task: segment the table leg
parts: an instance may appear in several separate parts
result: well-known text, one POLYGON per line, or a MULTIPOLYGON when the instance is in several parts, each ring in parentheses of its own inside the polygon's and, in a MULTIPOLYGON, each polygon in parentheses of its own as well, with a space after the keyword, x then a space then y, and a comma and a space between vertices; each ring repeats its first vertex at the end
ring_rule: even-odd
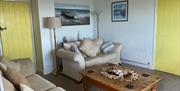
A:
POLYGON ((157 85, 154 85, 151 90, 152 91, 157 91, 157 85))
POLYGON ((84 91, 88 91, 88 85, 86 77, 83 77, 83 87, 84 91))

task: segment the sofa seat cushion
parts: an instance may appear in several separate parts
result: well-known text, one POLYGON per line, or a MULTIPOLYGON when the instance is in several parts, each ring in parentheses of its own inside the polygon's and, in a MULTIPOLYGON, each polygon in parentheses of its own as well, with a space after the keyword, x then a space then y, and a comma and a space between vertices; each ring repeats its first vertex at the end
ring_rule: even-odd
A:
POLYGON ((97 65, 107 63, 111 63, 111 60, 115 58, 116 58, 116 54, 115 53, 107 54, 99 53, 99 55, 98 53, 96 57, 89 57, 85 58, 86 62, 86 67, 90 67, 91 66, 96 65, 99 64, 97 65))
POLYGON ((45 79, 40 76, 36 74, 26 77, 27 78, 32 89, 34 89, 36 91, 45 91, 52 88, 57 87, 55 85, 45 79))
POLYGON ((57 88, 53 88, 46 91, 66 91, 64 89, 60 87, 55 87, 57 88))
POLYGON ((95 57, 86 57, 85 60, 86 62, 85 63, 86 67, 88 67, 102 63, 102 61, 101 57, 97 56, 95 57))
POLYGON ((100 52, 97 56, 102 58, 102 60, 106 62, 111 60, 115 58, 116 58, 116 54, 114 53, 107 54, 101 53, 100 52))

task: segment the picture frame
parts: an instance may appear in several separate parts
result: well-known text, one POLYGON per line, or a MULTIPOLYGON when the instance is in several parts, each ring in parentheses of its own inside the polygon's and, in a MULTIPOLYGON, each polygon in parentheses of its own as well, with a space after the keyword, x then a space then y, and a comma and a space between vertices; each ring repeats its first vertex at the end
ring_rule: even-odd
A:
POLYGON ((112 22, 119 22, 128 21, 128 0, 124 0, 126 1, 122 1, 112 2, 111 7, 111 16, 112 22))
POLYGON ((90 25, 90 10, 88 9, 75 9, 61 8, 55 8, 55 16, 57 17, 61 17, 62 25, 63 26, 68 26, 83 25, 90 25))

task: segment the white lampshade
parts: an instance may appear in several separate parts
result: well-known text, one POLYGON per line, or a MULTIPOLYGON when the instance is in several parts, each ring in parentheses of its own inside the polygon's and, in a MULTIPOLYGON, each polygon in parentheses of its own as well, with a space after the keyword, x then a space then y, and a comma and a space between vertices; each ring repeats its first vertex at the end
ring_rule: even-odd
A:
POLYGON ((46 28, 50 28, 50 29, 54 28, 58 28, 62 27, 61 20, 61 18, 59 17, 46 17, 44 21, 45 25, 46 28))

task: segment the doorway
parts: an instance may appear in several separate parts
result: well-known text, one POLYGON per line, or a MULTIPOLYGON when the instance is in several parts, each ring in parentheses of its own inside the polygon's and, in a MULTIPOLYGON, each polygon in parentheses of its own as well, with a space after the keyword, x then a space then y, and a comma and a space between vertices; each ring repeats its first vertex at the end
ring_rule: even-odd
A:
POLYGON ((34 60, 34 54, 33 41, 33 37, 31 20, 30 5, 28 0, 0 0, 0 24, 1 32, 0 30, 1 48, 0 55, 3 55, 6 59, 10 60, 20 58, 32 58, 30 59, 34 60))

